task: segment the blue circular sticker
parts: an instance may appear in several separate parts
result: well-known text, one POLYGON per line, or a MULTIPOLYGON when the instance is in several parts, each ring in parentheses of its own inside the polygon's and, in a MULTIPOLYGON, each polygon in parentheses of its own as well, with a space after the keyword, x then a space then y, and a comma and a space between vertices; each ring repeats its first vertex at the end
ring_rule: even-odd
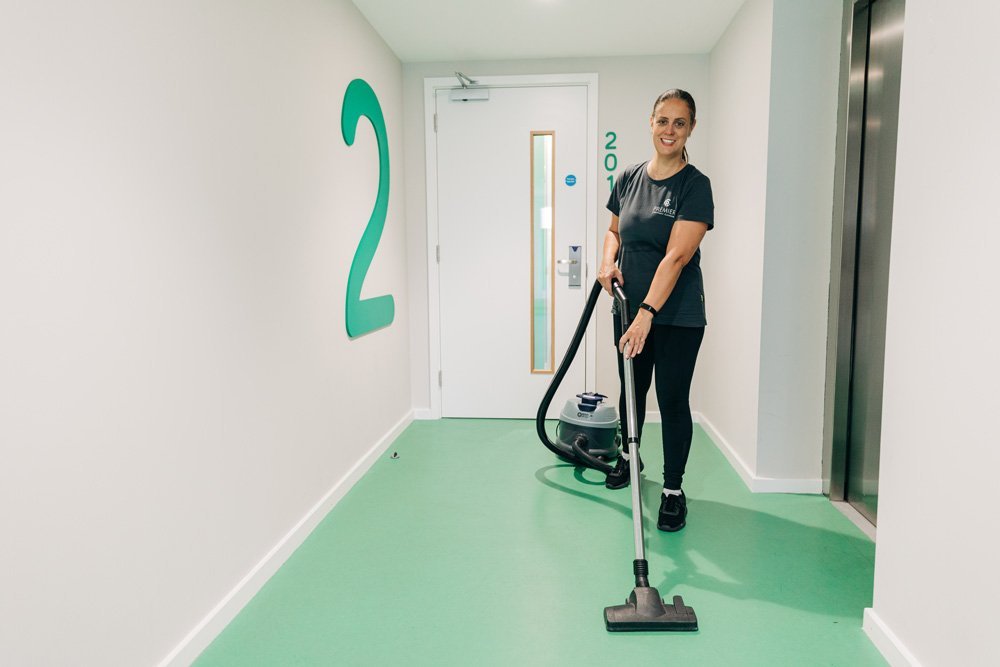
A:
POLYGON ((565 177, 565 182, 567 186, 573 186, 576 184, 577 180, 576 176, 572 174, 570 174, 565 177))

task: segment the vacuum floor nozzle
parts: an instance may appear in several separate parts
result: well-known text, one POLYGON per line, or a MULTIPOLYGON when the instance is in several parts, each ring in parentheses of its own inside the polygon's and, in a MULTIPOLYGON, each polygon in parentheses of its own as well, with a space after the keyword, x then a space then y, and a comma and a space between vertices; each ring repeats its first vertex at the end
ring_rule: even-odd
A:
POLYGON ((636 587, 623 605, 606 607, 604 611, 607 631, 695 631, 699 629, 694 609, 685 605, 681 596, 674 596, 672 605, 666 605, 655 587, 636 587))

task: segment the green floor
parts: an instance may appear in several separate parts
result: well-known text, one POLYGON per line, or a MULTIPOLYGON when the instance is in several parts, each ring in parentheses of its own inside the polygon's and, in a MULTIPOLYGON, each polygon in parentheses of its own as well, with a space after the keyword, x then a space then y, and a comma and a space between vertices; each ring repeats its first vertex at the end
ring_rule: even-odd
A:
MULTIPOLYGON (((689 526, 675 535, 646 530, 651 582, 666 597, 681 593, 699 615, 699 633, 607 633, 603 625, 602 607, 621 603, 631 590, 633 547, 629 491, 607 491, 599 474, 561 464, 536 441, 531 421, 442 420, 413 423, 199 659, 195 665, 530 665, 861 666, 886 664, 861 629, 863 608, 871 606, 874 544, 821 496, 751 494, 702 430, 697 427, 685 485, 689 501, 689 526)), ((647 517, 654 522, 660 488, 658 428, 647 430, 643 495, 647 517)))

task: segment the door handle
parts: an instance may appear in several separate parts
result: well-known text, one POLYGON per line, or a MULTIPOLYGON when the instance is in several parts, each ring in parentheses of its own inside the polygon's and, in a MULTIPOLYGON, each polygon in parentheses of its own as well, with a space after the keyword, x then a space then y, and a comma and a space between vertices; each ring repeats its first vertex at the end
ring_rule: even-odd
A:
POLYGON ((574 265, 579 263, 580 262, 576 259, 560 259, 555 263, 560 264, 567 264, 574 265))

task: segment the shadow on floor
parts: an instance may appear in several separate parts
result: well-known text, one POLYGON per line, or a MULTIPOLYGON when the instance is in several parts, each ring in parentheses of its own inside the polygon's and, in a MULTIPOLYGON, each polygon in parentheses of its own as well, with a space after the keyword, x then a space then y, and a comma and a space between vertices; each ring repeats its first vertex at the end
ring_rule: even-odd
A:
MULTIPOLYGON (((709 499, 688 498, 688 526, 675 534, 657 531, 655 523, 661 488, 657 482, 643 478, 642 490, 645 521, 647 559, 650 563, 650 581, 667 598, 676 587, 713 592, 735 600, 760 600, 790 608, 859 619, 864 608, 872 605, 874 542, 848 534, 854 527, 841 529, 846 521, 832 505, 814 503, 814 497, 768 495, 764 497, 747 493, 748 506, 766 501, 771 512, 709 499), (818 525, 828 524, 830 528, 809 525, 772 513, 784 509, 818 525), (810 503, 803 515, 803 502, 810 503)), ((613 499, 603 496, 603 484, 587 481, 576 470, 576 477, 591 487, 600 486, 602 491, 568 487, 549 478, 546 473, 567 465, 553 465, 537 469, 535 476, 543 485, 606 507, 631 520, 630 494, 624 492, 613 499)))

